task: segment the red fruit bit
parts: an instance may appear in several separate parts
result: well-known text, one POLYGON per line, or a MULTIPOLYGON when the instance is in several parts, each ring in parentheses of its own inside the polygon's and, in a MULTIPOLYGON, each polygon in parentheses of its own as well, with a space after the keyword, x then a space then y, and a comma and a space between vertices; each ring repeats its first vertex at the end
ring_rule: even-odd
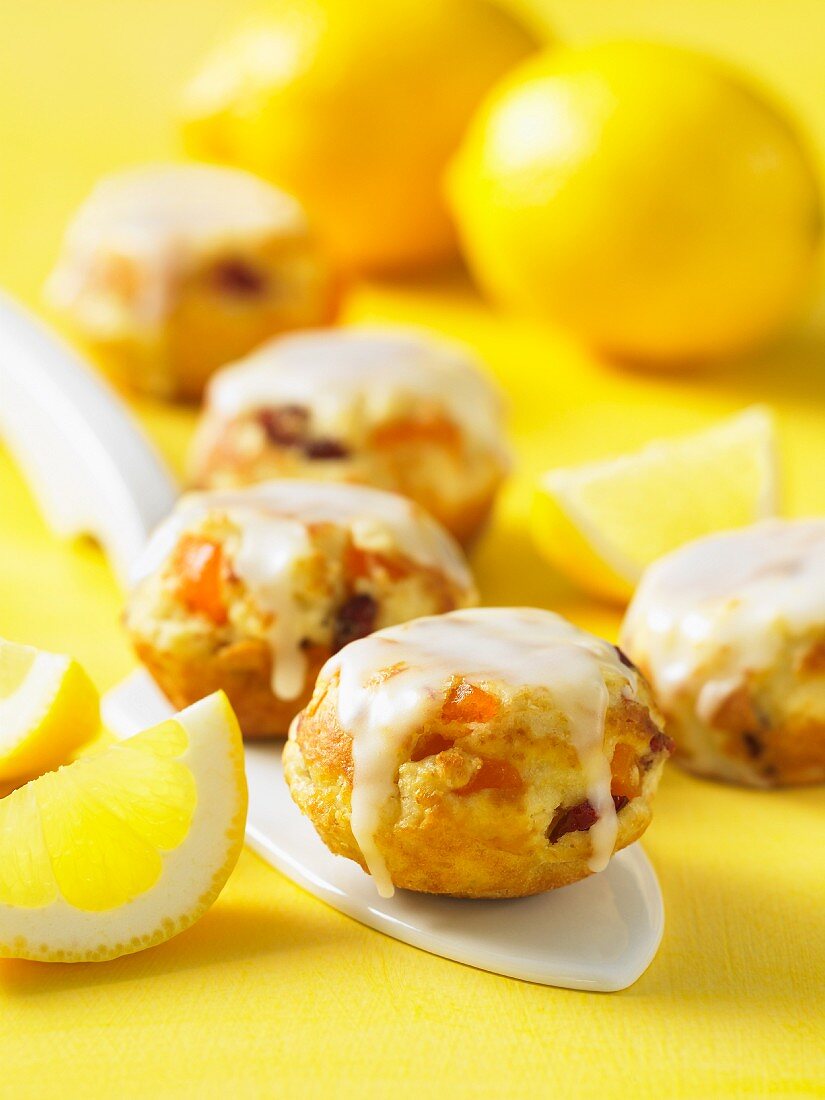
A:
POLYGON ((216 264, 212 270, 212 278, 213 284, 219 293, 228 296, 243 298, 255 297, 261 294, 266 288, 266 279, 263 273, 239 258, 228 258, 216 264))
POLYGON ((500 704, 496 697, 480 688, 464 680, 458 680, 452 687, 442 707, 441 716, 443 721, 450 722, 474 723, 492 720, 498 712, 500 704))
POLYGON ((613 794, 612 799, 614 804, 615 812, 618 813, 627 805, 630 800, 626 795, 619 795, 613 794))
POLYGON ((323 439, 308 440, 303 447, 305 455, 311 460, 328 460, 343 459, 349 457, 349 451, 343 444, 335 439, 323 439))
POLYGON ((464 786, 456 790, 457 794, 463 795, 470 794, 483 790, 498 790, 513 794, 521 793, 524 785, 520 774, 515 767, 506 761, 487 758, 482 758, 482 764, 470 781, 464 786))
POLYGON ((360 593, 352 596, 342 604, 337 613, 333 644, 335 652, 350 642, 366 636, 374 629, 379 605, 371 595, 360 593))
POLYGON ((257 420, 263 429, 269 441, 277 446, 290 447, 302 445, 309 425, 309 411, 301 406, 288 405, 260 410, 257 415, 257 420))
POLYGON ((585 801, 561 812, 561 816, 557 816, 549 827, 547 835, 550 843, 554 843, 567 833, 588 831, 598 819, 598 815, 595 809, 589 801, 585 801))
POLYGON ((756 759, 762 755, 765 750, 765 746, 764 742, 759 734, 754 732, 743 732, 742 737, 743 743, 747 753, 752 759, 756 759))
POLYGON ((223 625, 227 620, 227 611, 222 595, 223 557, 221 546, 209 540, 195 536, 184 536, 178 546, 175 556, 174 566, 177 574, 179 595, 188 608, 209 618, 217 625, 223 625))
POLYGON ((619 646, 613 646, 622 664, 634 671, 638 671, 637 667, 619 646))
POLYGON ((669 755, 673 753, 675 746, 674 741, 667 735, 663 733, 656 733, 651 739, 649 745, 650 751, 656 754, 665 752, 669 755))
POLYGON ((452 747, 454 742, 445 738, 438 734, 434 733, 424 735, 418 738, 411 754, 411 761, 416 762, 439 753, 447 750, 452 747))

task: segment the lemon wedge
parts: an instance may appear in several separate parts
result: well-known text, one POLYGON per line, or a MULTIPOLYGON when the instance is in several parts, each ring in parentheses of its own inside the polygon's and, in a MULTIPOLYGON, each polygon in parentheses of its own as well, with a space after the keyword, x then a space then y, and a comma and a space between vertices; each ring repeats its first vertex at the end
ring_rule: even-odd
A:
POLYGON ((69 962, 111 959, 161 943, 194 923, 215 901, 236 863, 243 841, 247 802, 242 743, 237 720, 223 692, 205 698, 162 724, 29 782, 0 801, 0 957, 69 962))
POLYGON ((96 690, 81 666, 73 659, 0 639, 0 784, 7 785, 42 773, 67 761, 72 753, 94 737, 99 727, 99 702, 96 690))
POLYGON ((559 571, 591 594, 617 601, 627 601, 645 566, 679 545, 715 531, 742 526, 775 514, 777 505, 777 464, 773 420, 767 410, 757 405, 702 432, 672 440, 655 441, 637 453, 602 462, 550 471, 545 475, 535 497, 531 522, 533 535, 540 550, 559 571))

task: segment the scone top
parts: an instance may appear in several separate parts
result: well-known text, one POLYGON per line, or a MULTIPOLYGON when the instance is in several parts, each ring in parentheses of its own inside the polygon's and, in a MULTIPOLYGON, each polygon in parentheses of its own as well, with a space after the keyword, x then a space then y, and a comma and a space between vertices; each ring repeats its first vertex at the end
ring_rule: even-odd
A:
POLYGON ((825 519, 770 520, 745 528, 699 539, 671 553, 647 570, 628 610, 622 629, 622 644, 634 659, 646 669, 663 704, 685 691, 696 699, 697 714, 710 717, 721 701, 741 684, 746 673, 770 668, 790 635, 800 637, 810 630, 825 628, 825 519))
POLYGON ((182 533, 209 513, 222 513, 234 520, 241 530, 252 552, 266 550, 263 541, 267 534, 299 537, 314 525, 331 524, 348 529, 360 547, 378 551, 391 549, 399 550, 418 564, 440 569, 459 586, 474 589, 474 583, 465 556, 450 535, 415 503, 397 495, 368 487, 303 480, 284 480, 266 482, 240 489, 189 493, 181 497, 171 515, 156 529, 134 570, 135 581, 152 572, 169 556, 182 533))
POLYGON ((182 538, 210 518, 223 517, 236 529, 238 543, 232 555, 231 570, 272 624, 270 642, 273 654, 272 692, 280 699, 295 699, 303 689, 308 661, 303 644, 307 634, 306 615, 314 610, 299 590, 296 567, 316 552, 313 536, 314 529, 328 525, 345 530, 358 550, 403 557, 418 566, 442 573, 461 595, 461 602, 475 603, 475 588, 467 562, 454 540, 422 509, 404 498, 367 487, 300 481, 272 481, 240 490, 193 493, 182 497, 172 514, 155 531, 134 570, 135 585, 173 562, 182 538))
POLYGON ((483 608, 418 619, 354 642, 328 661, 319 678, 319 686, 338 676, 337 703, 340 726, 351 735, 354 771, 351 810, 351 829, 381 893, 392 893, 392 883, 375 839, 382 810, 393 794, 397 770, 416 733, 444 704, 457 679, 472 688, 493 694, 504 705, 522 688, 545 689, 562 718, 561 726, 577 754, 586 780, 588 799, 598 818, 590 831, 593 845, 590 869, 602 870, 613 851, 617 829, 616 811, 611 794, 611 767, 604 748, 604 722, 609 699, 608 681, 619 682, 629 698, 636 698, 637 676, 613 646, 581 630, 554 613, 530 608, 483 608))
POLYGON ((207 412, 222 422, 269 407, 298 407, 311 410, 315 429, 321 434, 355 444, 378 424, 427 412, 444 412, 470 440, 476 440, 505 457, 503 437, 503 407, 500 394, 468 352, 457 344, 411 329, 363 328, 303 332, 272 340, 245 359, 222 370, 212 380, 207 391, 207 412))
POLYGON ((140 329, 151 330, 162 323, 172 305, 175 280, 203 258, 219 253, 223 247, 242 248, 272 238, 301 238, 309 232, 303 209, 295 199, 247 172, 215 166, 188 164, 147 166, 122 172, 100 181, 79 210, 68 229, 61 258, 47 285, 47 292, 55 307, 72 311, 88 331, 110 339, 140 329))

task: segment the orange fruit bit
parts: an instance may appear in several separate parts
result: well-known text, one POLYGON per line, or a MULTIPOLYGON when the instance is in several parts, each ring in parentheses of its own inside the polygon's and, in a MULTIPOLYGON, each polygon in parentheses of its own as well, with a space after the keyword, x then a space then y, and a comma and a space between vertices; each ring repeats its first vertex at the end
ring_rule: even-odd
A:
POLYGON ((520 793, 524 785, 520 774, 516 768, 506 761, 488 758, 482 758, 481 766, 470 781, 466 785, 455 792, 462 795, 474 793, 483 790, 498 790, 509 793, 520 793))
POLYGON ((442 707, 441 716, 443 721, 469 723, 490 721, 498 712, 500 704, 496 697, 480 688, 464 680, 454 682, 442 707))
POLYGON ((392 581, 400 580, 409 575, 410 570, 408 564, 404 561, 378 552, 368 551, 361 548, 350 542, 346 549, 344 564, 345 571, 350 581, 372 576, 383 570, 392 581))
POLYGON ((410 758, 412 762, 416 762, 444 751, 452 747, 453 742, 436 733, 422 735, 416 742, 410 758))
POLYGON ((222 592, 223 556, 220 544, 197 536, 184 536, 178 546, 175 563, 178 579, 180 597, 190 610, 204 615, 219 626, 227 622, 227 611, 222 592))
POLYGON ((611 788, 611 794, 619 797, 623 796, 629 800, 635 798, 640 792, 641 787, 639 778, 638 757, 636 750, 626 743, 618 743, 615 748, 611 764, 612 779, 611 788))
POLYGON ((460 441, 460 432, 453 422, 442 417, 435 417, 425 420, 418 420, 403 418, 397 418, 377 427, 372 434, 372 444, 378 448, 388 448, 410 444, 429 443, 449 447, 457 447, 460 441))

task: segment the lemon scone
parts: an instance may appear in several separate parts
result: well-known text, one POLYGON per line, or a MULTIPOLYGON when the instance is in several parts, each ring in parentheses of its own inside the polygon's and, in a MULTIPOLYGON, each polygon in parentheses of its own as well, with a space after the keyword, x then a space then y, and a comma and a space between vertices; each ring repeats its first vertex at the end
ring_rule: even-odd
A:
POLYGON ((396 887, 464 897, 517 897, 569 884, 605 867, 613 853, 639 838, 651 820, 651 802, 670 746, 643 678, 615 647, 581 630, 555 614, 541 610, 484 608, 417 620, 376 633, 347 647, 323 667, 311 702, 293 723, 283 757, 291 795, 332 851, 356 861, 371 874, 385 897, 396 887))
POLYGON ((97 184, 68 227, 61 255, 46 288, 53 306, 64 312, 112 371, 135 388, 162 396, 198 397, 208 376, 219 366, 242 355, 275 333, 327 322, 333 317, 336 294, 333 277, 314 239, 302 207, 294 198, 246 172, 197 164, 147 166, 118 173, 97 184))
POLYGON ((127 604, 125 622, 138 655, 173 704, 183 706, 219 688, 227 692, 246 736, 284 735, 292 718, 308 700, 319 668, 339 648, 371 631, 421 615, 438 614, 477 601, 471 575, 458 545, 432 518, 406 499, 369 488, 294 480, 267 483, 249 488, 188 495, 154 534, 136 571, 139 578, 127 604))
POLYGON ((285 476, 363 483, 398 492, 420 503, 463 542, 474 536, 486 519, 507 466, 500 395, 465 348, 412 329, 358 329, 308 332, 275 339, 244 360, 221 371, 209 385, 204 416, 194 446, 191 469, 194 482, 201 487, 225 487, 285 476))
POLYGON ((825 781, 825 519, 772 521, 694 541, 649 567, 627 613, 622 632, 622 645, 649 679, 675 741, 677 760, 692 771, 719 779, 758 786, 775 786, 825 781))

